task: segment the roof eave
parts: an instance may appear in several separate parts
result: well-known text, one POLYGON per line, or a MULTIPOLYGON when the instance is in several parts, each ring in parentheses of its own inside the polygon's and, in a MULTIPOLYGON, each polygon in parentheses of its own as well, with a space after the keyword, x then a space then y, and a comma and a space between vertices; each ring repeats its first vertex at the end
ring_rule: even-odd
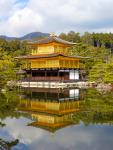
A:
POLYGON ((33 55, 23 56, 15 57, 15 59, 35 59, 44 58, 48 58, 60 56, 73 58, 80 59, 89 59, 90 57, 74 56, 70 56, 62 54, 58 53, 60 54, 55 53, 57 54, 53 54, 41 56, 35 55, 34 57, 33 55))

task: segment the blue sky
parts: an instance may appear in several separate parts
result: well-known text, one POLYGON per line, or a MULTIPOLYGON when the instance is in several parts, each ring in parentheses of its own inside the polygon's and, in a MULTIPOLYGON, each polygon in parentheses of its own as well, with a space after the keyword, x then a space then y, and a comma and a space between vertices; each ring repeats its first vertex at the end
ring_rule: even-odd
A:
POLYGON ((82 33, 87 31, 90 32, 113 32, 113 0, 0 0, 0 34, 5 35, 3 34, 10 36, 21 36, 28 33, 36 31, 47 32, 54 32, 58 34, 61 32, 67 32, 71 30, 82 33))
POLYGON ((16 0, 15 4, 19 4, 24 8, 27 4, 29 0, 16 0))

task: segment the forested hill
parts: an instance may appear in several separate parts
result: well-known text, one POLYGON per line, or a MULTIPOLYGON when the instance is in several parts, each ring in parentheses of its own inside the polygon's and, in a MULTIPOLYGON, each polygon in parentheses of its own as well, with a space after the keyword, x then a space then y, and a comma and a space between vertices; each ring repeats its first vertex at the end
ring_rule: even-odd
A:
POLYGON ((80 35, 80 33, 72 31, 68 32, 67 34, 65 33, 61 33, 59 36, 63 39, 73 42, 81 43, 84 44, 96 47, 104 47, 109 49, 110 48, 113 52, 113 33, 92 33, 86 32, 82 35, 80 35))
MULTIPOLYGON (((96 47, 102 47, 104 46, 106 48, 111 48, 112 52, 113 50, 113 33, 92 33, 86 32, 82 35, 80 35, 80 33, 72 31, 71 31, 67 33, 62 33, 58 36, 61 38, 68 41, 79 43, 90 45, 96 47)), ((49 35, 49 33, 37 32, 32 32, 30 33, 29 33, 21 37, 9 37, 5 35, 0 35, 0 39, 3 39, 7 41, 17 40, 24 41, 32 40, 36 40, 38 39, 49 35)))
POLYGON ((40 37, 44 37, 50 35, 48 33, 36 32, 31 32, 33 33, 29 33, 21 37, 9 37, 5 35, 1 35, 0 38, 4 39, 8 41, 15 40, 32 40, 36 39, 40 37))

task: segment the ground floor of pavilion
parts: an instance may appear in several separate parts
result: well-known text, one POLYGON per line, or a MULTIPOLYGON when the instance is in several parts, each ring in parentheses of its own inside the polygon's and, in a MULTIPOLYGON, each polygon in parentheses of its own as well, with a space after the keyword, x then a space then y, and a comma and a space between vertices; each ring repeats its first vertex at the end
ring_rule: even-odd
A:
POLYGON ((30 69, 28 70, 24 70, 24 76, 22 77, 22 81, 48 81, 46 82, 52 81, 67 82, 79 81, 86 78, 85 77, 83 74, 81 76, 80 71, 79 69, 30 69))

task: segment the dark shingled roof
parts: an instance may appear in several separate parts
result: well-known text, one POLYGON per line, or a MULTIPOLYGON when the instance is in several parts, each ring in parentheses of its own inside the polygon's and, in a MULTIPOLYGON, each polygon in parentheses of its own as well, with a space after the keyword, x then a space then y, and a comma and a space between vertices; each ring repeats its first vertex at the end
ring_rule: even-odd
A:
POLYGON ((34 44, 46 44, 50 43, 55 42, 68 45, 73 45, 77 44, 72 42, 66 41, 56 36, 49 36, 47 37, 37 41, 27 43, 31 45, 34 44))
POLYGON ((53 54, 48 54, 38 55, 34 55, 22 56, 16 57, 14 58, 21 59, 31 59, 44 58, 48 58, 60 56, 72 58, 78 58, 82 59, 89 58, 89 57, 75 56, 70 56, 59 53, 51 53, 53 54))

